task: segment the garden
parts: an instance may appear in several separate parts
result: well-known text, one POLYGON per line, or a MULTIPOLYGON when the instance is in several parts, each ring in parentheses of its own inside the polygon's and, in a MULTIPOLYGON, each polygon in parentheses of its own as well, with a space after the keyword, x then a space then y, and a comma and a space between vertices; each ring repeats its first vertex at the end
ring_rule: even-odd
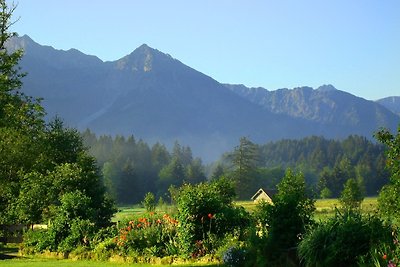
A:
POLYGON ((159 266, 173 264, 183 266, 391 266, 397 266, 400 249, 394 220, 383 220, 382 198, 372 198, 364 200, 357 197, 357 191, 348 184, 344 189, 340 199, 315 201, 309 197, 303 175, 288 170, 278 186, 278 192, 273 199, 273 204, 265 202, 256 203, 244 202, 235 202, 235 192, 233 183, 229 179, 221 178, 211 182, 194 185, 186 184, 174 191, 174 205, 158 207, 154 197, 150 192, 144 199, 142 208, 119 210, 110 226, 97 228, 89 221, 80 219, 78 215, 74 220, 62 221, 67 215, 60 216, 60 222, 52 222, 47 229, 25 231, 24 241, 18 248, 19 259, 1 261, 0 265, 44 266, 56 263, 61 266, 77 265, 85 266, 95 262, 99 266, 119 266, 123 264, 142 266, 159 266))
MULTIPOLYGON (((148 192, 143 199, 144 212, 135 210, 117 212, 111 189, 106 187, 107 181, 100 173, 95 158, 89 155, 80 135, 76 129, 66 128, 61 119, 57 118, 49 122, 45 122, 45 112, 38 99, 31 98, 20 91, 24 74, 19 72, 18 63, 23 53, 22 49, 9 53, 5 45, 15 34, 8 31, 13 24, 10 19, 16 6, 8 7, 4 0, 0 0, 0 70, 0 239, 0 266, 15 266, 118 266, 126 264, 133 266, 160 266, 165 265, 200 266, 304 266, 311 267, 362 266, 391 267, 400 266, 399 220, 400 210, 400 127, 396 136, 384 129, 377 132, 375 138, 386 146, 387 169, 390 173, 390 182, 381 189, 377 200, 364 200, 362 184, 357 178, 347 178, 337 201, 316 202, 303 174, 288 168, 276 185, 277 192, 270 202, 262 201, 256 204, 235 201, 245 198, 252 189, 249 185, 249 177, 257 173, 252 163, 255 147, 245 138, 241 139, 241 146, 232 161, 239 167, 230 174, 221 173, 205 181, 203 175, 194 175, 201 164, 192 161, 188 171, 193 183, 183 183, 184 169, 176 157, 166 169, 162 168, 159 186, 170 185, 168 200, 170 205, 156 199, 154 193, 148 192), (16 246, 7 244, 9 231, 3 227, 24 226, 16 236, 12 236, 16 241, 22 233, 22 243, 16 246), (42 223, 41 227, 34 227, 36 223, 42 223)), ((134 166, 127 164, 125 171, 137 177, 134 166)), ((337 176, 343 175, 345 170, 339 169, 331 174, 337 176)), ((323 195, 328 195, 326 184, 323 195)))

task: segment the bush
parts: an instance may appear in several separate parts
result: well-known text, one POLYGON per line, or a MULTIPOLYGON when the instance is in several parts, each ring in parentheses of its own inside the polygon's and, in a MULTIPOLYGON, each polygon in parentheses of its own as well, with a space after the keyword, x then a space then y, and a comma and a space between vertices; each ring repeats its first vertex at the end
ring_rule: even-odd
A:
POLYGON ((214 252, 216 248, 217 240, 224 237, 226 233, 237 231, 241 231, 249 225, 249 214, 242 208, 234 207, 233 203, 234 191, 232 183, 225 179, 221 179, 210 183, 202 183, 195 185, 185 185, 180 188, 177 197, 178 218, 179 222, 178 231, 179 243, 183 254, 195 257, 214 252))
POLYGON ((358 181, 352 178, 347 180, 345 184, 339 200, 342 205, 344 209, 355 209, 360 208, 362 202, 364 198, 361 187, 358 181))
POLYGON ((25 254, 32 254, 39 253, 46 250, 50 249, 52 243, 47 232, 47 230, 40 230, 36 231, 32 230, 29 230, 24 233, 23 239, 24 241, 21 248, 21 252, 25 254))
POLYGON ((391 242, 391 229, 383 224, 381 220, 374 216, 362 216, 360 212, 352 210, 346 210, 342 215, 337 209, 335 217, 323 222, 306 234, 304 238, 300 243, 298 248, 298 252, 302 261, 307 266, 324 266, 328 267, 341 266, 356 266, 359 259, 369 253, 375 244, 379 244, 391 242))
POLYGON ((142 203, 145 208, 147 212, 154 212, 154 211, 156 207, 156 202, 155 195, 152 193, 150 192, 146 193, 146 194, 142 203))
MULTIPOLYGON (((303 174, 295 174, 288 170, 285 176, 278 185, 278 192, 273 199, 273 204, 262 202, 257 206, 254 215, 257 221, 259 240, 255 239, 252 240, 252 246, 261 246, 261 248, 253 249, 260 253, 257 258, 266 258, 271 266, 277 265, 278 266, 285 265, 290 257, 292 252, 297 246, 302 236, 313 223, 312 216, 315 209, 313 200, 307 197, 305 182, 303 174)), ((295 255, 293 261, 297 261, 295 255)))
POLYGON ((99 260, 107 261, 114 253, 117 249, 117 245, 114 239, 115 238, 109 238, 97 244, 93 250, 94 259, 99 260))
POLYGON ((70 252, 74 250, 79 246, 84 247, 89 247, 91 241, 94 235, 95 230, 94 225, 91 221, 87 220, 77 219, 71 220, 69 234, 59 243, 58 250, 61 252, 70 252))
POLYGON ((158 214, 150 213, 150 216, 137 218, 125 223, 120 227, 118 235, 114 241, 120 252, 124 253, 125 255, 132 254, 139 256, 150 256, 161 257, 176 254, 178 245, 176 239, 177 232, 176 234, 177 221, 167 214, 160 216, 158 214))

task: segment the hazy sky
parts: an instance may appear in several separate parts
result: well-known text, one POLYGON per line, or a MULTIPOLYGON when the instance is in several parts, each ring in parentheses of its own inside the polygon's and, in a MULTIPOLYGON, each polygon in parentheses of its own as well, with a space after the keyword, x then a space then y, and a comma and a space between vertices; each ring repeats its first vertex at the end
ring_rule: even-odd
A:
POLYGON ((271 90, 301 86, 317 87, 323 84, 332 84, 337 88, 371 100, 393 95, 400 95, 400 0, 390 0, 226 0, 141 0, 19 0, 15 18, 20 17, 13 29, 21 35, 26 34, 40 44, 64 50, 75 48, 87 54, 95 55, 105 61, 116 60, 130 53, 137 47, 144 43, 172 56, 187 65, 223 83, 239 83, 252 87, 260 86, 271 90))

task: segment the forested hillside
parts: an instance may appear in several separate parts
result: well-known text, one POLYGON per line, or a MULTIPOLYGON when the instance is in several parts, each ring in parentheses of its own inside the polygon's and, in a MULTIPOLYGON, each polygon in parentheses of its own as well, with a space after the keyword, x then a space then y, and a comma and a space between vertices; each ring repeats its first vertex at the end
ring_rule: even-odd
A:
POLYGON ((239 146, 232 152, 225 154, 219 162, 214 165, 227 170, 234 170, 239 167, 234 162, 235 154, 242 153, 241 151, 252 149, 253 153, 246 153, 252 157, 252 165, 257 171, 252 172, 251 178, 247 177, 247 186, 250 187, 249 192, 255 192, 259 187, 274 188, 278 184, 286 169, 290 168, 304 173, 306 180, 317 196, 329 197, 337 197, 343 189, 343 186, 348 179, 355 178, 365 190, 366 195, 377 195, 382 186, 388 182, 389 175, 385 168, 385 162, 384 147, 359 136, 351 136, 342 140, 334 140, 326 139, 322 137, 313 136, 298 140, 283 140, 262 145, 257 145, 253 144, 248 140, 242 140, 239 146))
POLYGON ((317 189, 321 190, 325 187, 329 188, 332 192, 333 196, 338 196, 339 192, 343 189, 343 185, 348 178, 357 178, 364 184, 367 195, 376 195, 382 186, 388 182, 389 175, 385 170, 385 164, 384 147, 359 136, 351 136, 342 140, 331 140, 314 136, 299 140, 282 140, 277 142, 273 142, 260 146, 261 162, 262 167, 269 168, 278 166, 295 168, 305 173, 310 183, 317 184, 317 189))
POLYGON ((107 189, 119 203, 128 204, 141 202, 147 192, 152 192, 168 201, 168 190, 171 185, 176 186, 181 186, 184 182, 194 184, 206 180, 202 163, 199 158, 193 158, 192 152, 189 146, 181 146, 177 141, 174 146, 172 152, 168 151, 165 145, 158 143, 151 146, 142 140, 136 140, 134 136, 126 137, 120 136, 112 137, 107 135, 97 136, 88 130, 83 133, 84 142, 89 149, 89 153, 97 159, 98 165, 102 172, 107 189))
POLYGON ((111 137, 107 135, 97 136, 92 132, 88 130, 83 133, 84 142, 89 149, 89 153, 96 158, 104 177, 104 181, 109 192, 121 203, 127 204, 141 202, 147 192, 151 192, 167 201, 170 199, 168 190, 171 185, 179 186, 185 183, 195 184, 207 179, 211 180, 223 176, 235 181, 238 198, 249 199, 254 192, 260 187, 275 188, 283 176, 287 168, 303 172, 309 185, 317 196, 330 197, 337 197, 348 179, 355 178, 365 190, 365 195, 376 195, 382 186, 388 182, 389 175, 385 169, 384 147, 359 136, 351 136, 342 140, 332 140, 314 136, 298 140, 284 140, 257 145, 246 138, 240 139, 239 144, 234 151, 226 153, 219 161, 207 166, 203 165, 200 158, 194 158, 190 147, 180 145, 177 141, 170 152, 165 145, 158 143, 150 145, 144 141, 131 136, 126 138, 122 136, 111 137))

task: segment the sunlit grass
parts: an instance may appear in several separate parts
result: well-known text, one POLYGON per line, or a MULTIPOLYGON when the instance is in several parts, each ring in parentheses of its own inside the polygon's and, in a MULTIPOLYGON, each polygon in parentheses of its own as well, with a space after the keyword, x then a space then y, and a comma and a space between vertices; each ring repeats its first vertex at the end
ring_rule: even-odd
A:
MULTIPOLYGON (((124 206, 118 207, 118 211, 114 216, 112 219, 113 222, 121 221, 135 217, 138 217, 147 212, 145 208, 140 205, 136 204, 138 205, 132 205, 131 207, 127 206, 124 206)), ((158 206, 155 211, 155 212, 163 214, 163 213, 172 214, 176 213, 176 206, 172 205, 170 205, 164 204, 166 205, 158 206)))
MULTIPOLYGON (((315 220, 323 220, 334 216, 335 215, 335 211, 336 209, 340 209, 341 205, 338 199, 320 199, 315 202, 315 204, 316 210, 314 216, 315 220)), ((361 204, 361 211, 364 213, 372 213, 376 211, 377 209, 377 197, 366 197, 361 204)))
MULTIPOLYGON (((316 210, 314 216, 315 220, 325 219, 334 216, 336 207, 340 209, 341 205, 338 199, 318 199, 315 203, 316 210)), ((122 219, 131 218, 134 216, 137 216, 146 212, 147 211, 143 208, 137 205, 132 207, 120 207, 118 213, 114 216, 113 221, 121 221, 122 219)), ((376 211, 377 207, 377 197, 368 197, 364 199, 361 205, 362 212, 367 213, 372 213, 376 211)), ((257 204, 252 201, 235 201, 235 205, 244 207, 248 212, 253 212, 257 204)), ((163 207, 157 208, 157 212, 168 213, 172 213, 176 211, 176 207, 171 205, 164 205, 163 207)))

